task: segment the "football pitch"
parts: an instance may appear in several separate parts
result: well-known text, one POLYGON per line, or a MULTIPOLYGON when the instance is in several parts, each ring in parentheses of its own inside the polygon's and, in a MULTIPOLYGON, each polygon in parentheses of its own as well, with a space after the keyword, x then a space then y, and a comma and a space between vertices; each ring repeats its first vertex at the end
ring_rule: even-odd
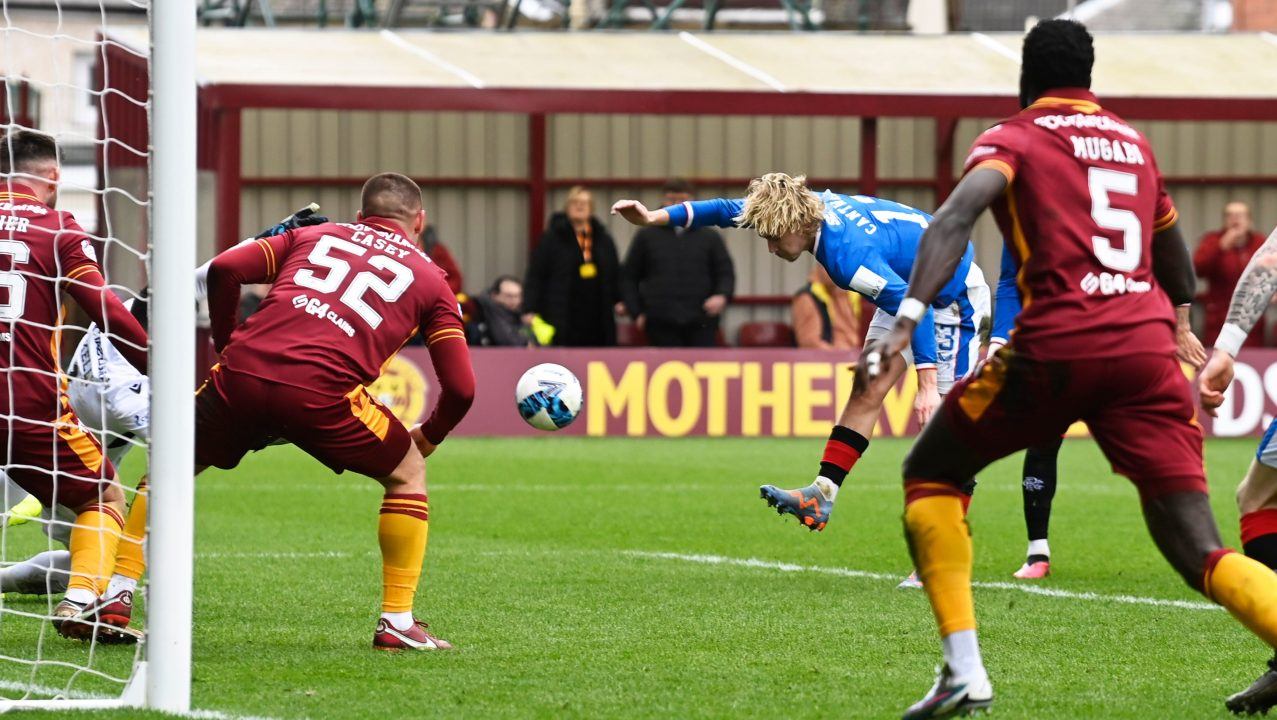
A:
MULTIPOLYGON (((819 440, 720 439, 680 440, 573 439, 550 436, 534 440, 451 439, 430 462, 431 540, 417 612, 459 649, 449 653, 381 654, 369 649, 381 582, 375 532, 380 488, 357 475, 334 476, 292 447, 273 448, 249 457, 235 472, 208 472, 198 480, 193 707, 218 711, 205 717, 330 718, 447 717, 713 717, 890 718, 924 694, 940 656, 936 630, 923 593, 894 587, 910 568, 900 526, 902 499, 898 470, 907 441, 877 440, 847 482, 827 531, 815 535, 776 515, 757 498, 758 484, 800 485, 812 479, 822 444, 819 440)), ((1025 548, 1017 455, 983 473, 970 516, 976 546, 976 599, 986 663, 994 683, 996 716, 1010 718, 1223 718, 1222 698, 1253 681, 1272 652, 1186 587, 1159 557, 1143 529, 1134 488, 1112 473, 1090 440, 1066 441, 1052 527, 1053 577, 1033 585, 1011 581, 1025 548)), ((1228 545, 1238 544, 1233 492, 1252 455, 1254 440, 1212 440, 1207 455, 1215 505, 1228 545)), ((0 653, 30 658, 39 626, 7 615, 0 626, 0 653)), ((44 659, 82 661, 88 650, 45 631, 44 659)), ((94 665, 122 671, 131 663, 132 649, 98 647, 94 665)), ((44 545, 35 527, 11 530, 6 555, 44 545)), ((31 677, 27 668, 0 662, 0 682, 10 687, 31 677)), ((40 685, 65 686, 69 670, 47 666, 35 678, 40 685)), ((111 686, 82 675, 72 687, 84 694, 111 690, 111 686)), ((77 713, 81 717, 165 717, 156 712, 77 713)), ((44 600, 9 600, 6 608, 43 611, 44 600)))

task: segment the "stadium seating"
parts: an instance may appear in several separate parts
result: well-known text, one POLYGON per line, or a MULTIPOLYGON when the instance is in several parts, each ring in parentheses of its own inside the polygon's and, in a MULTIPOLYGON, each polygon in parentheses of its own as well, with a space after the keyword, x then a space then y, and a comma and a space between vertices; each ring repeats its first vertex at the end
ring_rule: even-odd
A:
POLYGON ((644 331, 637 327, 634 323, 628 322, 617 323, 617 345, 620 347, 642 347, 648 345, 648 341, 644 331))
POLYGON ((743 347, 794 347, 794 336, 792 330, 788 324, 780 322, 751 322, 741 325, 738 334, 738 346, 743 347))

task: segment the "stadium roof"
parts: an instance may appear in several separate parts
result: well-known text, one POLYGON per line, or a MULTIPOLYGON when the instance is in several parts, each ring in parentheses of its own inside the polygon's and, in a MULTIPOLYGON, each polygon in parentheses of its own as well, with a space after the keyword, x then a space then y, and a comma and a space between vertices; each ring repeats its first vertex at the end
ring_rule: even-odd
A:
MULTIPOLYGON (((200 29, 198 71, 204 85, 510 89, 834 93, 951 96, 1012 96, 1017 85, 1020 34, 915 36, 832 33, 530 33, 200 29)), ((1096 91, 1103 97, 1226 98, 1271 98, 1277 83, 1277 37, 1268 34, 1100 35, 1097 39, 1096 91)), ((147 47, 144 31, 122 30, 113 34, 117 41, 141 50, 147 47)))

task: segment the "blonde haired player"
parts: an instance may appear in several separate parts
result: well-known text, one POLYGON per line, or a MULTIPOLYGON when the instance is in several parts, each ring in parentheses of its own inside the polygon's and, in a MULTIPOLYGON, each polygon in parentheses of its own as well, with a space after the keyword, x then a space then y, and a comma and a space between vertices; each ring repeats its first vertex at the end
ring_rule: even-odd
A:
MULTIPOLYGON (((810 190, 804 178, 774 171, 751 181, 745 198, 692 201, 651 211, 635 200, 619 200, 611 211, 635 225, 750 227, 766 240, 769 252, 790 263, 806 253, 813 255, 840 288, 861 294, 878 307, 866 336, 871 340, 886 335, 902 305, 919 238, 932 220, 928 213, 888 200, 860 195, 851 196, 810 190)), ((915 409, 920 424, 926 422, 954 382, 966 376, 977 365, 980 327, 990 313, 990 294, 982 272, 974 262, 974 248, 968 243, 960 263, 930 306, 918 310, 921 321, 913 334, 908 361, 915 366, 919 386, 915 409)), ((760 489, 761 497, 780 512, 792 514, 814 532, 826 527, 838 490, 851 468, 866 450, 885 397, 886 387, 868 385, 857 378, 845 408, 828 441, 816 481, 803 488, 787 491, 768 484, 760 489)), ((906 372, 903 365, 893 369, 892 383, 906 372)))

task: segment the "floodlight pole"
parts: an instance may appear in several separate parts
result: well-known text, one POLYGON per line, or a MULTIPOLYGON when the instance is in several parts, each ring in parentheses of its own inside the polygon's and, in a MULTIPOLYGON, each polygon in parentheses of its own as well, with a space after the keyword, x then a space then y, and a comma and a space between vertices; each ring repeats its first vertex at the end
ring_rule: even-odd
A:
POLYGON ((195 0, 163 0, 151 3, 151 153, 150 236, 151 270, 150 333, 151 427, 148 553, 152 570, 148 602, 146 705, 163 711, 184 713, 190 710, 193 573, 194 468, 194 391, 196 305, 194 288, 196 216, 196 104, 195 33, 197 13, 195 0))

